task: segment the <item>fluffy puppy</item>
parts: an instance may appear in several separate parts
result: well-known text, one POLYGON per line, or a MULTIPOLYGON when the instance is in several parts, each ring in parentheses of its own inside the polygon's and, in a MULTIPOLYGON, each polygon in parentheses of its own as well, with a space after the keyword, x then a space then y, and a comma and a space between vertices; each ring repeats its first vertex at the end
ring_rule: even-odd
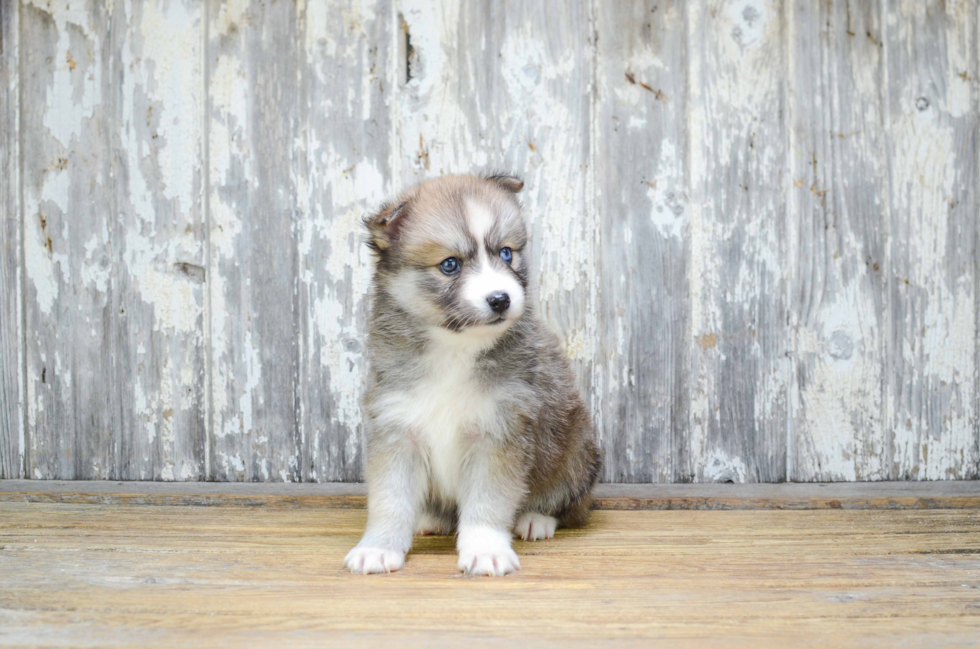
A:
POLYGON ((524 185, 520 178, 501 176, 448 176, 418 184, 365 221, 376 262, 372 286, 369 340, 370 384, 365 403, 367 430, 368 521, 363 538, 345 557, 345 566, 354 573, 392 572, 403 567, 414 533, 457 533, 458 568, 467 574, 504 575, 521 567, 511 545, 511 532, 528 541, 551 538, 557 527, 582 525, 588 518, 590 492, 602 464, 592 425, 556 336, 534 315, 528 297, 529 260, 526 229, 516 195, 524 185))

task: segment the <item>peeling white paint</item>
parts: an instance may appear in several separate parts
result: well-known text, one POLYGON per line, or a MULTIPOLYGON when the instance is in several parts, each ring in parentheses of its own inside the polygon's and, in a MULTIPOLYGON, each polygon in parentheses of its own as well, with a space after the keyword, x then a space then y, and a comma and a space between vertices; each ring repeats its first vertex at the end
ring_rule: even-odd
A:
POLYGON ((184 462, 181 467, 180 476, 180 481, 194 481, 200 474, 200 469, 190 462, 184 462))
MULTIPOLYGON (((78 7, 82 4, 65 1, 54 3, 48 8, 42 6, 37 2, 32 2, 40 9, 50 12, 58 27, 58 40, 53 60, 54 74, 48 90, 44 112, 44 125, 50 134, 67 150, 72 146, 73 140, 81 138, 84 121, 94 118, 96 109, 102 104, 101 89, 102 85, 101 70, 97 65, 89 67, 79 64, 84 58, 76 51, 77 61, 71 54, 71 37, 68 27, 85 29, 89 22, 84 11, 70 11, 71 3, 78 7)), ((95 34, 85 33, 92 41, 89 45, 92 51, 98 51, 101 46, 95 34)))
POLYGON ((223 465, 226 474, 231 475, 244 473, 245 469, 245 464, 241 457, 237 454, 233 455, 229 455, 225 453, 219 453, 219 457, 223 465))
POLYGON ((240 31, 245 27, 245 23, 249 20, 248 10, 249 4, 249 0, 229 0, 222 3, 217 13, 217 22, 218 34, 225 36, 229 34, 233 31, 240 31))
MULTIPOLYGON (((40 218, 25 219, 27 230, 26 236, 28 241, 24 248, 26 273, 34 288, 34 300, 43 314, 50 316, 60 293, 60 285, 69 283, 71 279, 70 266, 66 255, 49 251, 46 244, 47 236, 40 224, 40 218), (56 267, 61 278, 59 282, 55 277, 56 267)), ((38 207, 28 209, 27 213, 40 214, 38 207)), ((28 204, 36 206, 36 202, 28 198, 28 204)))
POLYGON ((163 195, 177 203, 179 213, 188 214, 195 201, 194 183, 196 175, 200 173, 201 150, 200 69, 200 43, 198 14, 190 12, 190 6, 180 2, 169 3, 164 11, 162 6, 150 2, 140 4, 142 15, 140 27, 143 60, 152 65, 152 76, 148 73, 142 81, 150 99, 163 109, 155 134, 163 143, 159 150, 160 179, 163 184, 163 195))
POLYGON ((656 166, 657 174, 653 176, 654 182, 648 182, 647 194, 651 203, 650 219, 664 236, 680 238, 687 223, 686 208, 687 199, 683 175, 683 167, 673 140, 669 137, 663 139, 660 145, 660 158, 656 166))
POLYGON ((724 482, 745 483, 748 475, 746 465, 740 458, 727 456, 724 452, 718 449, 713 449, 705 459, 702 471, 705 480, 711 482, 724 482))
MULTIPOLYGON (((137 427, 133 460, 141 478, 190 480, 203 470, 186 457, 186 424, 201 407, 217 441, 215 474, 238 479, 327 479, 342 472, 330 454, 360 463, 360 394, 364 382, 363 325, 370 268, 359 230, 359 218, 384 195, 431 176, 501 165, 524 174, 540 311, 562 335, 566 352, 592 392, 589 397, 599 429, 626 436, 623 457, 606 458, 627 476, 650 464, 649 440, 613 420, 612 397, 651 389, 632 365, 646 296, 636 274, 617 266, 598 294, 610 242, 598 207, 619 200, 632 218, 616 244, 638 264, 683 249, 690 303, 648 305, 690 323, 680 340, 665 340, 690 404, 679 427, 660 383, 633 418, 664 412, 663 431, 684 430, 690 465, 676 470, 693 480, 753 480, 757 467, 775 461, 768 434, 786 424, 791 476, 959 478, 976 466, 976 267, 968 244, 956 240, 950 202, 974 194, 962 138, 976 111, 976 8, 965 0, 947 1, 945 18, 910 0, 884 5, 887 41, 848 48, 850 96, 825 56, 812 69, 833 91, 794 98, 793 56, 807 56, 791 28, 806 7, 762 0, 660 7, 657 30, 687 30, 683 70, 670 51, 643 43, 588 41, 605 15, 561 17, 580 34, 551 33, 535 14, 514 7, 503 30, 487 29, 459 3, 360 4, 347 8, 300 4, 297 79, 317 102, 302 109, 290 142, 295 212, 289 216, 297 258, 296 301, 306 312, 283 317, 283 336, 297 336, 295 357, 267 359, 270 318, 247 257, 257 234, 247 218, 248 192, 292 192, 293 188, 259 187, 254 120, 274 100, 249 57, 254 35, 273 43, 256 6, 242 0, 216 5, 206 26, 195 2, 86 6, 76 2, 27 1, 52 16, 55 31, 36 97, 45 155, 56 152, 41 177, 24 179, 24 278, 36 331, 27 331, 32 360, 25 363, 28 431, 68 424, 75 411, 52 412, 89 375, 69 371, 92 350, 42 349, 76 317, 80 335, 64 338, 76 346, 105 344, 100 308, 125 306, 131 350, 112 350, 133 362, 131 396, 137 427), (856 192, 869 182, 884 223, 881 270, 869 271, 865 242, 845 205, 827 207, 828 229, 812 269, 795 266, 808 245, 796 224, 785 242, 776 223, 818 202, 803 137, 784 149, 770 113, 809 100, 830 126, 845 117, 884 129, 862 137, 879 150, 841 154, 867 176, 835 167, 837 187, 856 192), (277 394, 299 405, 300 448, 288 450, 290 431, 271 430, 265 415, 269 362, 301 364, 296 390, 329 384, 329 395, 277 394), (595 171, 604 125, 598 123, 605 101, 617 104, 618 128, 650 143, 644 170, 620 169, 622 186, 595 171), (397 50, 391 25, 402 14, 415 48, 410 83, 395 83, 405 61, 371 53, 375 45, 397 50), (752 415, 730 431, 732 357, 758 363, 738 406, 752 415), (81 173, 71 166, 103 164, 80 154, 98 128, 121 139, 116 162, 81 173), (797 290, 804 279, 811 298, 783 323, 768 306, 797 290), (388 137, 349 133, 383 116, 393 120, 388 137), (112 224, 109 209, 80 209, 93 196, 119 203, 121 222, 112 224), (102 61, 108 20, 123 47, 112 62, 102 61), (895 75, 910 54, 928 58, 928 71, 895 75), (178 272, 181 263, 204 265, 203 237, 211 242, 204 278, 178 272), (125 84, 109 103, 104 71, 118 72, 125 84), (739 455, 740 436, 758 433, 755 458, 739 455), (207 327, 212 333, 206 371, 195 363, 207 327), (211 379, 210 393, 199 403, 204 373, 211 379), (686 90, 657 95, 670 82, 686 90), (647 223, 662 240, 645 241, 647 223), (207 208, 211 231, 199 229, 207 208), (885 348, 901 358, 881 359, 885 348)), ((31 475, 52 477, 57 463, 36 464, 59 449, 34 433, 20 445, 31 450, 31 475)), ((675 455, 672 448, 656 457, 655 479, 670 479, 675 455)), ((100 476, 112 469, 98 458, 83 464, 100 476)), ((841 36, 835 23, 820 26, 822 39, 841 36)))

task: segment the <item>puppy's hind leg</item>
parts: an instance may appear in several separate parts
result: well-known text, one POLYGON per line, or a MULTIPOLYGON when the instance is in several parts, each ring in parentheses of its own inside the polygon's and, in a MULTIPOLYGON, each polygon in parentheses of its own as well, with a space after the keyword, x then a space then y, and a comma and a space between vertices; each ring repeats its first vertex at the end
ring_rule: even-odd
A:
POLYGON ((419 514, 415 527, 415 534, 423 536, 438 535, 449 535, 454 533, 456 525, 454 520, 448 516, 429 507, 425 507, 419 514))
POLYGON ((517 521, 513 529, 513 533, 519 538, 525 541, 534 541, 553 538, 558 524, 558 520, 551 516, 535 512, 526 512, 519 516, 517 521))

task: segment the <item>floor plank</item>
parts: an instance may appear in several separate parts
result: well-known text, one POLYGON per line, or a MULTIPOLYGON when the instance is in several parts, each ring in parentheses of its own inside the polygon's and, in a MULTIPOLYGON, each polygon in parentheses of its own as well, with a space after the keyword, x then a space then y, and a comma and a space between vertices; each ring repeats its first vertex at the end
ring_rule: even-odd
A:
POLYGON ((475 647, 520 642, 543 646, 582 646, 615 639, 622 646, 691 646, 724 642, 730 646, 895 646, 974 646, 980 633, 980 512, 975 510, 657 511, 597 511, 588 529, 560 532, 556 541, 515 544, 524 570, 506 578, 468 578, 457 575, 451 537, 419 538, 403 572, 380 576, 351 576, 341 569, 342 556, 357 541, 365 519, 364 510, 273 507, 184 507, 1 502, 0 517, 0 644, 93 646, 314 645, 366 646, 388 644, 395 635, 408 645, 444 646, 463 641, 475 647))

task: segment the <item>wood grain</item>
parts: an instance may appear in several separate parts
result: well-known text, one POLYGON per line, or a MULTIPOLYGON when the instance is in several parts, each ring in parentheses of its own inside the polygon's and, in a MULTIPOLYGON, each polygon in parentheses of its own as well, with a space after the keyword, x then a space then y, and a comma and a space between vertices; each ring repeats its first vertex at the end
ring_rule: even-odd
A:
POLYGON ((19 30, 19 6, 13 2, 0 2, 0 249, 2 256, 0 263, 0 479, 24 477, 25 442, 23 397, 24 379, 23 283, 20 155, 19 30))
POLYGON ((390 96, 395 77, 388 62, 393 20, 388 2, 313 4, 291 7, 289 3, 225 5, 211 12, 209 32, 210 157, 212 402, 210 477, 221 480, 356 480, 362 475, 360 397, 364 379, 363 337, 369 262, 359 229, 360 217, 383 199, 389 173, 390 96))
POLYGON ((113 433, 119 426, 120 393, 114 360, 120 314, 113 313, 118 287, 113 281, 115 235, 115 171, 111 142, 116 133, 115 74, 119 70, 113 51, 113 17, 101 2, 76 4, 76 12, 52 10, 31 4, 21 4, 21 69, 31 71, 21 76, 21 140, 22 144, 26 346, 27 474, 34 478, 105 478, 115 474, 113 433))
POLYGON ((692 255, 690 283, 694 355, 690 370, 689 465, 683 471, 697 481, 777 481, 785 479, 790 347, 786 285, 789 262, 786 246, 786 67, 785 20, 782 3, 774 1, 688 3, 689 79, 690 222, 692 255))
POLYGON ((307 461, 299 431, 297 401, 300 332, 296 285, 299 249, 297 244, 299 171, 298 153, 292 145, 302 136, 299 120, 299 60, 303 47, 295 4, 284 2, 265 4, 257 1, 210 6, 207 30, 209 162, 209 298, 211 337, 211 419, 208 478, 215 480, 300 480, 307 461))
POLYGON ((687 38, 685 4, 676 2, 598 3, 595 152, 597 211, 601 218, 601 243, 598 256, 599 310, 594 411, 605 453, 604 480, 616 482, 667 482, 692 480, 689 420, 691 304, 688 279, 691 249, 688 199, 687 134, 687 38))
POLYGON ((885 306, 888 185, 884 50, 880 41, 884 25, 878 4, 857 2, 835 3, 788 3, 788 41, 790 45, 790 171, 791 255, 790 301, 793 307, 793 418, 788 453, 790 480, 881 480, 890 475, 884 396, 886 315, 885 306))
POLYGON ((360 227, 360 219, 397 188, 392 186, 392 108, 398 80, 394 69, 396 25, 390 1, 350 1, 337 3, 308 3, 299 17, 304 30, 299 113, 301 139, 297 145, 298 166, 302 179, 298 188, 298 302, 301 337, 297 394, 299 431, 305 460, 299 470, 303 480, 326 481, 363 479, 362 427, 360 401, 366 378, 366 356, 364 352, 370 260, 360 227))
POLYGON ((560 532, 554 541, 515 544, 523 570, 505 578, 462 578, 456 573, 452 537, 419 537, 403 571, 388 576, 354 577, 341 570, 341 558, 361 534, 364 511, 171 507, 85 506, 2 503, 0 507, 0 567, 5 577, 0 596, 0 644, 270 645, 321 646, 326 643, 348 646, 465 644, 479 646, 529 640, 544 646, 589 646, 613 641, 626 646, 724 644, 728 646, 969 646, 980 632, 975 590, 980 587, 980 529, 974 512, 941 510, 916 512, 596 512, 588 529, 560 532))
POLYGON ((110 25, 111 78, 103 100, 113 106, 113 126, 107 129, 112 160, 113 213, 109 246, 95 253, 110 288, 107 313, 112 336, 103 352, 111 359, 113 383, 101 389, 114 392, 115 409, 110 422, 112 434, 109 476, 116 479, 159 480, 200 480, 205 477, 206 411, 206 259, 203 203, 204 137, 202 102, 204 87, 201 34, 203 15, 201 4, 192 0, 167 2, 116 2, 110 25))
POLYGON ((595 418, 606 457, 603 479, 618 482, 725 482, 979 478, 980 474, 980 46, 976 2, 793 2, 789 0, 574 2, 561 9, 515 0, 258 2, 0 0, 0 250, 0 477, 266 481, 362 480, 365 297, 371 269, 358 226, 360 216, 405 186, 439 174, 499 168, 523 175, 539 312, 559 334, 595 418))
POLYGON ((977 476, 980 453, 978 434, 976 340, 977 223, 977 171, 978 121, 977 6, 975 2, 923 2, 890 5, 884 47, 888 54, 888 107, 890 178, 888 271, 888 372, 886 396, 891 434, 889 476, 904 479, 945 479, 955 476, 977 476))
MULTIPOLYGON (((909 482, 760 484, 604 484, 596 486, 592 508, 602 510, 758 510, 863 509, 951 509, 980 508, 980 482, 972 481, 909 482)), ((3 480, 0 484, 0 502, 18 502, 115 505, 277 507, 300 508, 365 508, 367 487, 362 483, 323 483, 317 484, 245 483, 61 481, 3 480)))

